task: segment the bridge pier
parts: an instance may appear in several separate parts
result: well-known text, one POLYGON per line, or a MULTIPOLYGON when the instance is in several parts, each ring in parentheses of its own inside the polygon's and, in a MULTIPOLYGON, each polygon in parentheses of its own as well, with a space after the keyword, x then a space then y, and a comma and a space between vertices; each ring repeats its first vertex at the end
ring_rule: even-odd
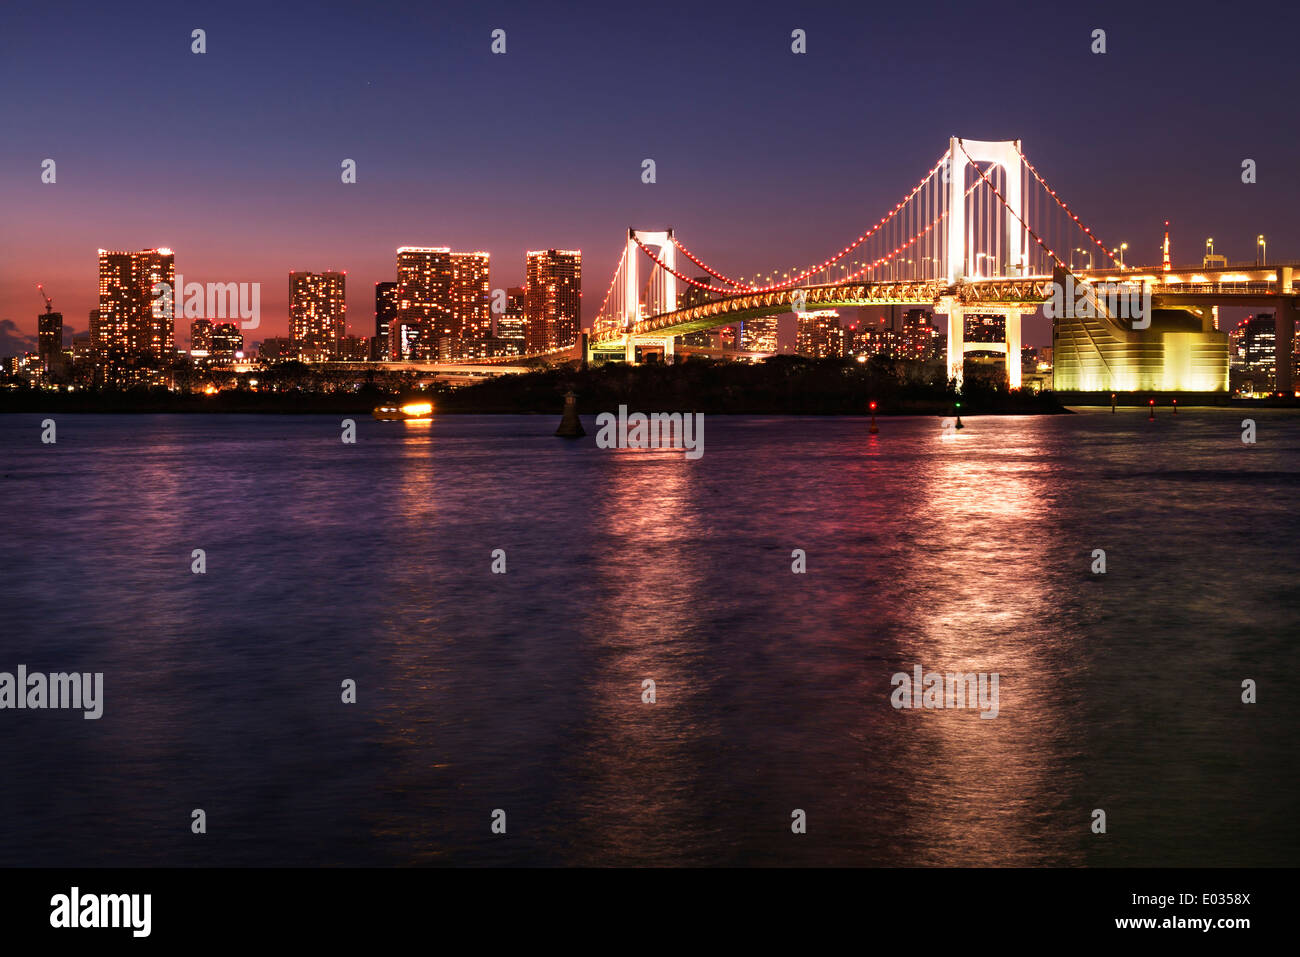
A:
POLYGON ((1295 385, 1293 378, 1293 355, 1295 328, 1298 312, 1295 298, 1288 294, 1292 292, 1293 273, 1291 267, 1278 267, 1278 289, 1284 294, 1278 299, 1275 311, 1275 391, 1290 396, 1294 395, 1295 385))
POLYGON ((1012 389, 1022 388, 1022 362, 1021 358, 1022 340, 1022 320, 1024 315, 1032 315, 1036 310, 1018 307, 1004 309, 1006 335, 1008 387, 1012 389))
POLYGON ((1008 380, 1008 388, 1013 389, 1019 389, 1022 385, 1021 338, 1021 325, 1022 317, 1020 311, 1015 309, 1004 310, 1005 324, 1006 354, 1006 365, 1008 380))
POLYGON ((954 379, 959 390, 963 383, 964 353, 964 325, 965 309, 954 303, 941 303, 937 306, 940 311, 946 309, 948 316, 947 355, 947 375, 950 380, 954 379))

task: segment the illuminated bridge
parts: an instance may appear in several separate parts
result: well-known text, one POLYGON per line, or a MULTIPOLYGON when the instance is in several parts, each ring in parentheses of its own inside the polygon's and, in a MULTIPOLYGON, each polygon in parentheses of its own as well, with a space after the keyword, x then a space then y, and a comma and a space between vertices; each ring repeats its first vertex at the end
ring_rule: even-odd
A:
POLYGON ((1227 337, 1215 327, 1215 306, 1266 306, 1275 310, 1277 329, 1277 390, 1292 392, 1291 353, 1297 309, 1295 276, 1300 264, 1189 267, 1124 265, 1119 249, 1109 249, 1049 185, 1022 152, 1020 141, 986 142, 954 138, 930 171, 881 219, 827 259, 791 273, 746 279, 727 276, 687 248, 671 230, 629 229, 620 262, 585 343, 539 357, 563 360, 585 348, 588 357, 616 357, 635 362, 640 348, 655 348, 672 355, 675 337, 759 317, 841 307, 893 304, 922 306, 947 317, 948 374, 960 383, 965 353, 990 350, 990 343, 964 342, 965 314, 999 315, 1005 318, 1005 344, 991 347, 1005 352, 1009 386, 1020 386, 1021 317, 1038 311, 1064 283, 1101 290, 1106 283, 1139 302, 1149 293, 1152 315, 1135 322, 1099 295, 1087 297, 1089 307, 1054 317, 1055 387, 1059 390, 1106 391, 1153 390, 1226 391, 1228 383, 1227 337), (707 274, 707 284, 685 273, 707 274))

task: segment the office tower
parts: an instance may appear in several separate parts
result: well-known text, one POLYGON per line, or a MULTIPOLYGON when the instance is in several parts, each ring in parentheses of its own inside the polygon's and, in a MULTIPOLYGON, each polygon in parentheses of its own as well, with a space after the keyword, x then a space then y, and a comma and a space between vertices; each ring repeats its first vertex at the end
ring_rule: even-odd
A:
POLYGON ((938 330, 931 324, 932 315, 928 310, 917 308, 907 310, 903 317, 900 335, 899 354, 901 358, 924 361, 937 357, 938 330))
POLYGON ((99 298, 98 345, 106 351, 118 354, 134 354, 151 353, 159 357, 170 357, 174 351, 174 324, 175 304, 180 298, 173 293, 169 310, 166 299, 154 294, 154 284, 165 283, 170 290, 175 282, 174 254, 170 248, 159 248, 134 252, 99 250, 99 298))
POLYGON ((524 287, 509 287, 506 291, 505 310, 500 314, 495 316, 496 324, 495 338, 511 353, 523 353, 525 349, 525 333, 526 293, 524 287))
POLYGON ((526 255, 525 345, 528 353, 542 352, 569 346, 576 341, 581 325, 581 252, 577 250, 528 251, 526 255))
POLYGON ((1002 315, 987 315, 975 313, 966 313, 964 320, 964 340, 969 343, 1000 343, 1006 341, 1006 317, 1002 315))
POLYGON ((406 246, 397 248, 397 317, 403 321, 404 329, 400 335, 392 335, 390 322, 390 341, 405 349, 404 343, 411 343, 417 354, 406 356, 394 354, 394 358, 412 358, 435 354, 436 343, 439 338, 452 335, 451 312, 453 267, 450 247, 423 247, 406 246))
POLYGON ((90 346, 92 354, 101 348, 100 337, 100 313, 99 309, 89 310, 88 319, 88 329, 90 340, 90 346))
POLYGON ((38 357, 41 366, 47 370, 60 364, 62 356, 63 313, 52 311, 48 304, 44 313, 38 315, 38 357))
POLYGON ((303 272, 291 272, 289 295, 290 328, 296 354, 303 361, 327 361, 337 353, 339 343, 345 334, 346 318, 345 273, 328 271, 323 273, 303 272))
POLYGON ((375 287, 375 338, 382 343, 387 343, 389 336, 389 324, 396 315, 398 308, 398 294, 399 284, 395 282, 376 282, 375 287))
POLYGON ((840 324, 838 312, 830 309, 796 314, 797 324, 797 344, 796 351, 801 355, 817 358, 843 355, 843 334, 840 324))
POLYGON ((213 326, 210 319, 194 319, 191 323, 191 344, 190 355, 195 358, 205 358, 211 356, 213 347, 213 326))
POLYGON ((211 353, 214 359, 229 362, 236 358, 238 353, 242 353, 244 348, 243 334, 235 323, 219 323, 211 328, 211 353))
POLYGON ((744 320, 742 327, 742 338, 743 348, 750 351, 776 353, 778 348, 778 316, 761 316, 744 320))
POLYGON ((464 352, 463 343, 487 338, 490 334, 491 325, 489 272, 490 268, 490 254, 485 252, 455 253, 451 254, 452 268, 452 278, 450 291, 451 337, 454 341, 453 352, 460 355, 464 352))

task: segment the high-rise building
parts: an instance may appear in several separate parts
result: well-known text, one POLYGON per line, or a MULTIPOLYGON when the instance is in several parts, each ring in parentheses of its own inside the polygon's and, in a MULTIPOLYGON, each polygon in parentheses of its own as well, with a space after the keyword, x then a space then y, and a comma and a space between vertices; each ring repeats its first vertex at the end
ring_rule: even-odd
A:
POLYGON ((211 356, 213 347, 213 325, 210 319, 202 318, 191 320, 191 344, 190 355, 195 358, 206 358, 211 356))
POLYGON ((750 351, 776 353, 778 349, 778 316, 760 316, 743 321, 742 327, 742 340, 743 348, 750 351))
POLYGON ((289 274, 289 304, 291 336, 297 356, 303 361, 325 361, 335 356, 346 329, 345 273, 329 271, 320 273, 294 271, 289 274))
POLYGON ((389 340, 389 325, 392 319, 396 316, 398 307, 398 294, 399 284, 395 282, 376 282, 375 287, 375 340, 382 345, 382 355, 372 355, 373 359, 388 358, 386 345, 389 340))
POLYGON ((402 320, 405 332, 394 337, 390 324, 390 344, 396 339, 398 348, 405 348, 404 343, 410 342, 417 353, 409 356, 389 352, 396 358, 412 358, 436 355, 436 344, 439 338, 451 336, 453 331, 451 306, 453 274, 452 254, 449 247, 426 247, 404 246, 397 249, 397 317, 402 320))
POLYGON ((843 351, 843 336, 838 313, 833 309, 797 313, 797 342, 796 351, 801 355, 818 358, 840 356, 843 351))
POLYGON ((569 346, 576 342, 581 326, 581 251, 550 249, 526 252, 526 267, 525 348, 528 353, 542 352, 569 346))
POLYGON ((523 353, 525 349, 525 333, 526 293, 524 287, 509 287, 506 291, 506 301, 504 311, 496 317, 496 338, 514 352, 523 353))
POLYGON ((162 282, 171 290, 175 281, 174 253, 170 248, 160 248, 134 252, 99 250, 99 313, 97 345, 110 352, 121 354, 151 353, 159 357, 170 357, 174 350, 174 305, 180 296, 156 296, 153 287, 162 282))
POLYGON ((101 348, 100 339, 100 313, 99 309, 89 310, 88 319, 88 331, 90 342, 90 347, 92 355, 97 350, 101 348))
POLYGON ((466 351, 460 345, 464 342, 486 339, 491 332, 490 291, 490 254, 486 252, 452 252, 452 279, 450 292, 451 336, 454 341, 453 352, 459 355, 466 351))
POLYGON ((62 359, 63 317, 61 312, 51 311, 47 305, 46 311, 38 316, 38 355, 41 366, 47 370, 59 365, 62 359))
POLYGON ((938 330, 931 324, 932 314, 927 310, 919 308, 908 309, 902 318, 902 326, 899 337, 899 357, 904 359, 927 361, 938 357, 938 330))
POLYGON ((218 323, 211 329, 211 354, 215 360, 227 362, 234 360, 244 350, 244 341, 242 333, 237 325, 233 323, 218 323))
MULTIPOLYGON (((1231 374, 1234 389, 1257 393, 1273 392, 1276 388, 1276 342, 1277 332, 1275 313, 1267 312, 1245 317, 1229 334, 1229 353, 1231 374)), ((1292 354, 1293 382, 1297 356, 1292 354)))
POLYGON ((389 326, 388 357, 393 360, 411 360, 433 354, 426 341, 426 331, 431 325, 413 316, 408 318, 399 312, 398 316, 391 320, 389 326))
POLYGON ((1000 343, 1006 341, 1006 318, 1002 315, 970 313, 966 313, 964 319, 964 341, 970 343, 1000 343))

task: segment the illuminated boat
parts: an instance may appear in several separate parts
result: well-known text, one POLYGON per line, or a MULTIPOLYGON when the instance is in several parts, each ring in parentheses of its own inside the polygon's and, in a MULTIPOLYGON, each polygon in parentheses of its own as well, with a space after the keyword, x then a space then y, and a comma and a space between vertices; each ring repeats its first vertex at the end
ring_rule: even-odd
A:
POLYGON ((430 419, 434 410, 431 402, 420 400, 404 402, 400 405, 382 405, 375 408, 372 413, 374 418, 381 421, 398 421, 430 419))

